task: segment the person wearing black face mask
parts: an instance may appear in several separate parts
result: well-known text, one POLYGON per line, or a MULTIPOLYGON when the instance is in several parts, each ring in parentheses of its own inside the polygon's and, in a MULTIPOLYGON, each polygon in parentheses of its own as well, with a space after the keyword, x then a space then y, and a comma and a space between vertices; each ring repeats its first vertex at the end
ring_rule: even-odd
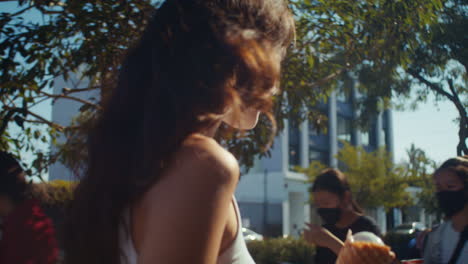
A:
POLYGON ((468 155, 450 159, 443 163, 435 172, 433 177, 436 187, 436 197, 440 208, 446 217, 446 221, 431 232, 428 236, 424 252, 424 263, 437 264, 441 263, 456 264, 468 263, 468 167, 468 155))
POLYGON ((304 232, 305 239, 310 243, 317 245, 315 263, 320 264, 330 264, 335 263, 338 253, 343 245, 348 229, 355 233, 365 231, 371 232, 381 237, 380 230, 372 219, 363 215, 363 211, 353 199, 351 193, 349 185, 344 174, 336 169, 326 169, 315 180, 312 187, 314 202, 317 208, 317 212, 324 224, 321 226, 308 224, 308 228, 304 232))

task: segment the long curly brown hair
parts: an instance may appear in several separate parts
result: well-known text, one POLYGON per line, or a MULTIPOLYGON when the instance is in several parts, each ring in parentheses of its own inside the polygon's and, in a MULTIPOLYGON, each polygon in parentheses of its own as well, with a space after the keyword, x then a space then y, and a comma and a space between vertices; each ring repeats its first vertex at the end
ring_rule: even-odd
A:
POLYGON ((280 67, 274 55, 284 52, 294 36, 294 20, 284 0, 167 0, 154 14, 139 42, 129 52, 123 63, 117 83, 112 94, 88 139, 89 153, 86 172, 75 192, 75 199, 71 207, 67 222, 65 245, 66 262, 71 264, 120 263, 120 251, 118 241, 118 227, 121 223, 122 210, 140 197, 158 180, 166 165, 187 136, 218 121, 228 105, 238 112, 244 107, 254 107, 271 117, 272 100, 269 91, 279 83, 280 67))

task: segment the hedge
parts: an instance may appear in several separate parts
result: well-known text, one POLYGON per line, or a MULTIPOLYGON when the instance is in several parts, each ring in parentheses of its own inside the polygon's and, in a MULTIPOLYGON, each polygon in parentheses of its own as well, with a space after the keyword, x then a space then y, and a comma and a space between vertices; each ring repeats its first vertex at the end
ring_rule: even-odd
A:
POLYGON ((34 184, 33 189, 33 194, 40 202, 43 207, 47 208, 52 207, 65 208, 69 202, 73 200, 73 192, 77 182, 66 181, 62 180, 55 180, 53 181, 38 183, 34 184))
POLYGON ((276 238, 266 239, 262 241, 252 241, 247 244, 249 251, 257 264, 280 264, 284 263, 299 264, 314 264, 315 247, 302 239, 296 239, 289 237, 286 238, 276 238))

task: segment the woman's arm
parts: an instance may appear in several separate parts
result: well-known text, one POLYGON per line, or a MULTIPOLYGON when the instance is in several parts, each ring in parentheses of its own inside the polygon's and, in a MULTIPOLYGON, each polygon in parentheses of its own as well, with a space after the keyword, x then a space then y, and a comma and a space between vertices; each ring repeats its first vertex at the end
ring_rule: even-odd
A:
POLYGON ((312 224, 307 224, 308 228, 304 232, 304 238, 310 243, 312 243, 322 247, 326 247, 333 251, 337 256, 344 244, 341 240, 326 229, 318 225, 312 224))
POLYGON ((146 196, 146 226, 143 239, 139 249, 139 255, 138 264, 163 263, 177 263, 214 264, 217 260, 232 198, 238 180, 239 170, 236 160, 226 152, 218 149, 214 146, 192 146, 176 157, 181 161, 170 171, 166 172, 164 177, 146 196))

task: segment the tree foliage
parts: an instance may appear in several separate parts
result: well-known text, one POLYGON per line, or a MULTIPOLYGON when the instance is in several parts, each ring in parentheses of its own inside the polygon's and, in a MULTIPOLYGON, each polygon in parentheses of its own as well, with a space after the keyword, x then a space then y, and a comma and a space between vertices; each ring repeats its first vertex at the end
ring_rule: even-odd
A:
MULTIPOLYGON (((139 37, 150 14, 162 1, 139 0, 121 1, 71 0, 65 1, 53 0, 35 1, 19 0, 17 13, 0 13, 0 100, 2 104, 0 112, 0 149, 11 149, 19 154, 27 148, 34 152, 36 133, 51 134, 43 140, 53 142, 64 133, 86 133, 85 129, 68 129, 35 111, 34 106, 46 100, 72 100, 83 104, 82 110, 91 120, 99 113, 102 103, 112 91, 105 87, 112 87, 122 58, 139 37), (57 77, 68 78, 73 73, 90 80, 85 87, 61 87, 61 93, 53 94, 49 91, 57 77), (74 96, 79 92, 98 89, 101 96, 97 102, 74 96), (27 21, 27 12, 35 12, 42 16, 42 21, 27 21), (18 136, 9 133, 11 126, 17 126, 25 132, 18 136)), ((430 28, 436 21, 437 15, 443 4, 442 0, 366 0, 354 1, 332 0, 301 1, 291 0, 290 5, 295 15, 297 27, 297 41, 283 62, 282 93, 276 99, 275 115, 278 121, 278 131, 282 130, 284 118, 293 118, 299 121, 307 118, 318 127, 323 127, 325 118, 315 107, 320 102, 326 101, 331 91, 338 89, 338 82, 345 73, 351 73, 360 81, 359 90, 364 96, 360 104, 363 123, 378 110, 388 105, 393 91, 400 91, 402 86, 386 77, 395 75, 399 66, 406 68, 423 36, 418 33, 430 28)), ((254 155, 262 152, 264 144, 269 138, 268 122, 264 121, 256 130, 244 133, 242 137, 231 136, 231 140, 226 143, 246 167, 251 167, 254 155)), ((58 153, 41 153, 43 159, 37 163, 36 170, 48 167, 42 163, 57 161, 60 155, 82 156, 68 150, 79 149, 75 147, 58 153)), ((75 140, 70 144, 78 147, 80 136, 68 136, 75 140)), ((76 163, 74 158, 59 158, 76 163)))
POLYGON ((394 76, 398 66, 408 64, 411 55, 417 47, 418 37, 417 33, 436 22, 436 11, 442 7, 442 2, 437 0, 399 1, 344 1, 340 0, 322 1, 298 1, 290 1, 297 18, 297 41, 295 47, 285 61, 283 89, 288 92, 287 105, 294 116, 305 117, 308 109, 314 108, 318 101, 323 99, 333 90, 339 89, 338 82, 346 72, 352 73, 353 77, 359 80, 358 89, 363 96, 357 106, 361 108, 361 120, 365 123, 379 110, 389 105, 393 89, 400 89, 394 82, 390 82, 385 76, 394 76), (308 106, 305 108, 297 108, 298 105, 308 106), (307 109, 305 113, 300 113, 302 109, 307 109), (383 100, 384 106, 378 103, 383 100))
POLYGON ((468 40, 466 32, 468 25, 468 1, 464 0, 452 0, 445 2, 444 8, 437 13, 439 22, 427 29, 419 33, 420 38, 419 45, 409 58, 412 62, 402 68, 405 70, 403 76, 396 79, 396 82, 407 88, 401 92, 408 94, 412 91, 417 94, 419 101, 425 101, 427 97, 431 93, 435 95, 436 100, 449 100, 457 110, 458 116, 456 121, 458 124, 458 144, 456 150, 456 155, 468 154, 468 149, 466 141, 468 137, 468 40))
POLYGON ((418 193, 416 199, 416 203, 423 208, 429 213, 441 216, 442 214, 438 206, 435 194, 436 193, 435 186, 432 178, 432 174, 437 167, 435 162, 429 158, 423 150, 412 144, 410 148, 407 151, 408 159, 405 163, 401 165, 409 184, 412 186, 421 188, 421 192, 418 193))
MULTIPOLYGON (((149 0, 119 1, 61 1, 57 0, 35 1, 23 1, 18 1, 18 11, 14 13, 0 13, 0 100, 2 104, 0 112, 0 148, 5 149, 14 148, 10 151, 20 153, 26 151, 36 152, 35 141, 45 132, 51 136, 50 142, 54 143, 56 138, 60 137, 66 128, 35 111, 34 107, 45 101, 70 100, 83 104, 82 110, 99 110, 100 104, 110 92, 104 88, 112 86, 122 57, 143 31, 148 17, 154 7, 149 0), (73 73, 90 80, 85 87, 61 87, 61 94, 53 94, 49 91, 58 76, 67 80, 73 73), (74 95, 78 92, 100 88, 101 99, 98 104, 74 95), (13 123, 24 131, 19 136, 11 135, 7 129, 13 123), (39 14, 43 19, 36 21, 26 19, 33 14, 39 14)), ((59 156, 48 153, 37 152, 34 167, 39 172, 47 168, 48 163, 55 162, 59 156)), ((48 138, 41 138, 46 142, 48 138)))
MULTIPOLYGON (((372 152, 368 152, 362 147, 353 146, 345 142, 343 147, 338 153, 337 157, 344 173, 346 175, 350 185, 353 196, 359 204, 365 208, 375 208, 381 206, 385 207, 386 209, 398 207, 403 207, 412 204, 412 200, 409 195, 405 190, 408 186, 407 179, 399 167, 394 166, 391 158, 391 154, 382 148, 372 152)), ((313 161, 308 168, 298 170, 306 174, 312 183, 315 179, 326 166, 318 161, 313 161)))

